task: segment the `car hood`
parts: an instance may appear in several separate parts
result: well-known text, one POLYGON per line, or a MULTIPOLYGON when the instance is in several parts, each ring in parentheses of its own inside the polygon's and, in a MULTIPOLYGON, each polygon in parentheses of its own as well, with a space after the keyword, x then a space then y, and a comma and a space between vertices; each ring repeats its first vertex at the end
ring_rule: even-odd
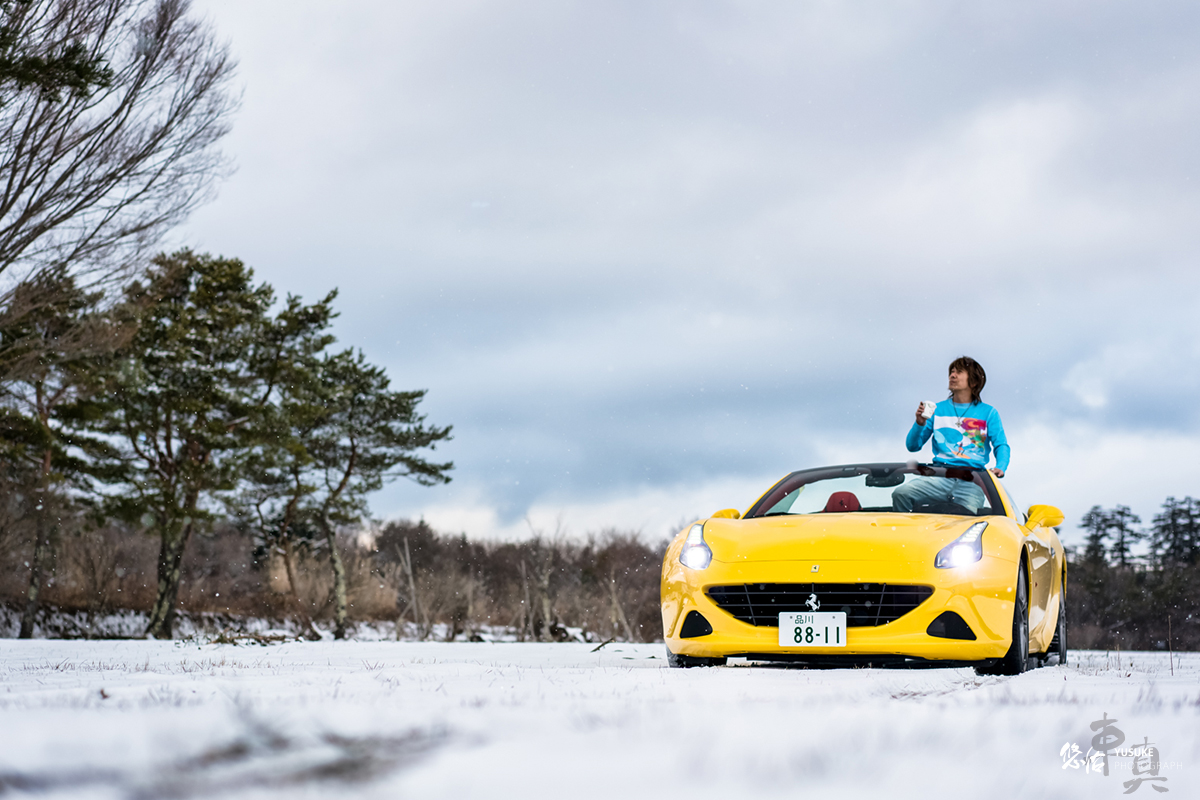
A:
POLYGON ((713 518, 704 523, 704 537, 716 560, 726 563, 765 561, 837 561, 841 560, 870 561, 906 561, 930 559, 941 549, 981 518, 930 514, 854 513, 850 514, 814 514, 737 520, 713 518))

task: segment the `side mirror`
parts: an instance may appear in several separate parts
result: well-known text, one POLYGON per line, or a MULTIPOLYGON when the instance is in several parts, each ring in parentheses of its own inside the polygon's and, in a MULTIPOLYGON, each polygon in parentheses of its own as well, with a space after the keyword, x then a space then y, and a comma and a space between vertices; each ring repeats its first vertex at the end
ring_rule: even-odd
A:
POLYGON ((740 519, 741 517, 740 513, 737 509, 727 508, 716 512, 710 516, 714 518, 740 519))
POLYGON ((1031 529, 1039 527, 1047 527, 1052 528, 1062 524, 1065 518, 1063 512, 1054 506, 1044 505, 1032 505, 1027 512, 1027 527, 1031 529))

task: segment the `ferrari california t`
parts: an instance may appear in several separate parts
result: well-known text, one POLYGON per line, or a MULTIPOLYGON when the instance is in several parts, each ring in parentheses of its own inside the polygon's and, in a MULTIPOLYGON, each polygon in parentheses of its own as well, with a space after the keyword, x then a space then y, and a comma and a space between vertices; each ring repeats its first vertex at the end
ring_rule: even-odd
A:
POLYGON ((806 469, 785 476, 742 513, 729 508, 685 527, 670 544, 664 559, 661 583, 661 610, 669 663, 676 667, 718 666, 731 657, 804 663, 819 666, 972 666, 981 674, 1016 674, 1048 662, 1066 663, 1067 649, 1065 604, 1066 558, 1055 528, 1064 516, 1053 506, 1035 505, 1023 514, 991 472, 930 464, 874 463, 806 469))

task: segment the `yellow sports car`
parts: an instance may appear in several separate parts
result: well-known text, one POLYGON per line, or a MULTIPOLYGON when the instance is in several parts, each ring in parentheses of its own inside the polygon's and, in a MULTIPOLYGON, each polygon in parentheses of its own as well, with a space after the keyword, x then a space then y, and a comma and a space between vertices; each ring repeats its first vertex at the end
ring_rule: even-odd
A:
POLYGON ((1065 603, 1066 559, 1055 529, 1064 517, 1054 506, 1036 505, 1023 515, 991 472, 932 464, 875 463, 794 471, 770 488, 743 514, 730 508, 685 527, 667 548, 662 571, 661 608, 669 663, 675 667, 718 666, 731 657, 825 665, 973 666, 982 674, 1015 674, 1050 661, 1067 662, 1065 603), (920 488, 938 481, 954 490, 944 494, 964 502, 912 500, 927 495, 920 488))

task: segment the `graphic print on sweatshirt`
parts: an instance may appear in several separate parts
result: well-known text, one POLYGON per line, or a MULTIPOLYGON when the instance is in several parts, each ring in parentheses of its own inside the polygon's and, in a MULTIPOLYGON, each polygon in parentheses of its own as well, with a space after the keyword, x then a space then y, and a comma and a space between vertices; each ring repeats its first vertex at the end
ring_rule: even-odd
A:
POLYGON ((986 462, 987 424, 985 420, 967 417, 941 416, 934 416, 934 435, 935 444, 940 444, 944 452, 955 458, 986 462))

